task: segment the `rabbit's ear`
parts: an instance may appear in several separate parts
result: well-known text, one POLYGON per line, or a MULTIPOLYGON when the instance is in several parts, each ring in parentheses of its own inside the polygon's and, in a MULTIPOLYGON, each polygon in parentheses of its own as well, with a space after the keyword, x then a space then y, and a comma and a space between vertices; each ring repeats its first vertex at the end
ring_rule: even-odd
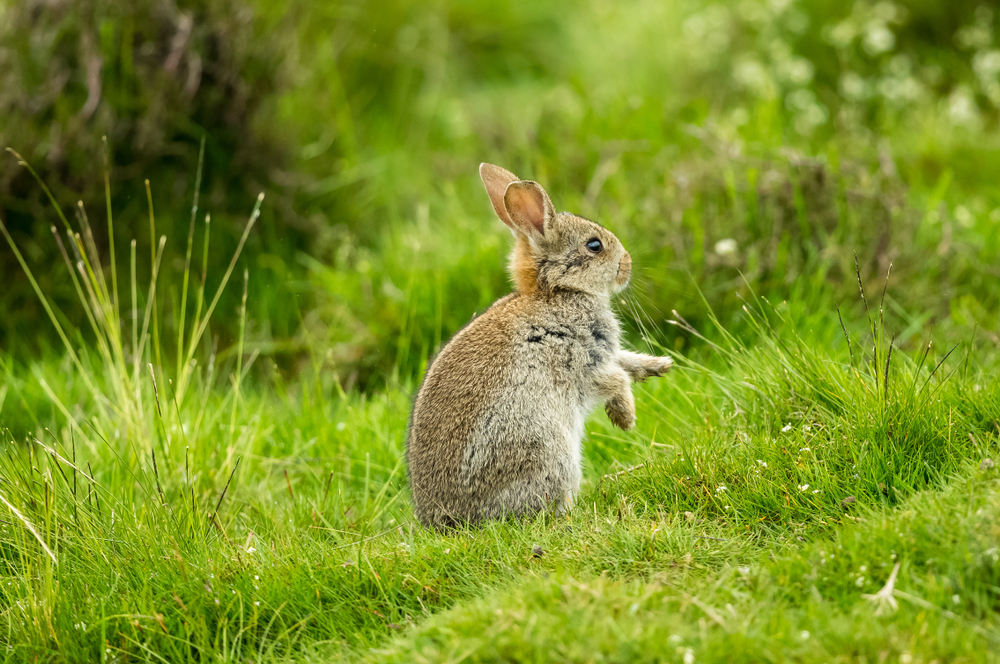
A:
POLYGON ((504 197, 508 186, 512 183, 518 181, 517 177, 508 171, 498 166, 486 163, 480 163, 479 172, 496 214, 505 224, 513 230, 517 230, 513 224, 504 203, 504 197))
POLYGON ((555 215, 553 206, 547 194, 537 182, 524 180, 509 184, 504 195, 504 204, 511 221, 511 226, 531 238, 545 235, 545 223, 555 215))

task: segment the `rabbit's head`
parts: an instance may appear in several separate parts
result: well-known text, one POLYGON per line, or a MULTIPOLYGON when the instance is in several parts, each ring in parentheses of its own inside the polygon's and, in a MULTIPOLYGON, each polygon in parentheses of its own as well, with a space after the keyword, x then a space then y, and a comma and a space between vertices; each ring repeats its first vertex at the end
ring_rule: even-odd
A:
POLYGON ((483 163, 480 167, 480 174, 497 216, 511 229, 517 240, 511 256, 510 270, 517 289, 520 293, 560 290, 580 291, 597 295, 609 295, 626 287, 631 274, 631 257, 617 238, 609 231, 596 223, 570 213, 556 213, 546 191, 536 182, 519 179, 509 171, 494 165, 483 163))

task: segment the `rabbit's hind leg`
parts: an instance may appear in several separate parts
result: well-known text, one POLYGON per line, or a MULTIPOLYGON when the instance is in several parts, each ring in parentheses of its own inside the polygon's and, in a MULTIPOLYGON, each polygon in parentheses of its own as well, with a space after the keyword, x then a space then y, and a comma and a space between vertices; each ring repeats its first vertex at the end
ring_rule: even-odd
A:
POLYGON ((561 514, 568 510, 572 503, 573 492, 564 481, 555 480, 549 475, 541 474, 537 476, 520 480, 502 490, 483 506, 483 517, 487 519, 501 519, 513 516, 518 517, 546 510, 553 510, 561 514))

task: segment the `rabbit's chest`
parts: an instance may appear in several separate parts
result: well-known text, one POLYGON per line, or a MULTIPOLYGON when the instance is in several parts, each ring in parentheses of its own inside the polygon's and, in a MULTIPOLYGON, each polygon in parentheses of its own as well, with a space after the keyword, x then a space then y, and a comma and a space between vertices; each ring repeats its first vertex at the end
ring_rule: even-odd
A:
POLYGON ((613 360, 619 345, 619 331, 614 322, 600 319, 581 322, 547 321, 531 324, 524 339, 524 349, 538 366, 544 367, 555 385, 580 395, 581 399, 586 399, 591 376, 605 369, 613 360))

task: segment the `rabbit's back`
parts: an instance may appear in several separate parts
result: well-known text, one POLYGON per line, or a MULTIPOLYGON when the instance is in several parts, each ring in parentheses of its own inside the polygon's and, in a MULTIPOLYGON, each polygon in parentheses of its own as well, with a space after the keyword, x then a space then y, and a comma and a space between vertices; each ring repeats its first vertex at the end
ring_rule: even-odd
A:
POLYGON ((618 327, 611 313, 575 295, 566 298, 556 295, 545 299, 514 294, 503 298, 453 337, 430 366, 414 405, 407 451, 411 487, 418 519, 427 525, 442 525, 518 514, 560 504, 580 487, 580 442, 586 415, 599 398, 589 388, 588 376, 609 363, 618 343, 618 327))

